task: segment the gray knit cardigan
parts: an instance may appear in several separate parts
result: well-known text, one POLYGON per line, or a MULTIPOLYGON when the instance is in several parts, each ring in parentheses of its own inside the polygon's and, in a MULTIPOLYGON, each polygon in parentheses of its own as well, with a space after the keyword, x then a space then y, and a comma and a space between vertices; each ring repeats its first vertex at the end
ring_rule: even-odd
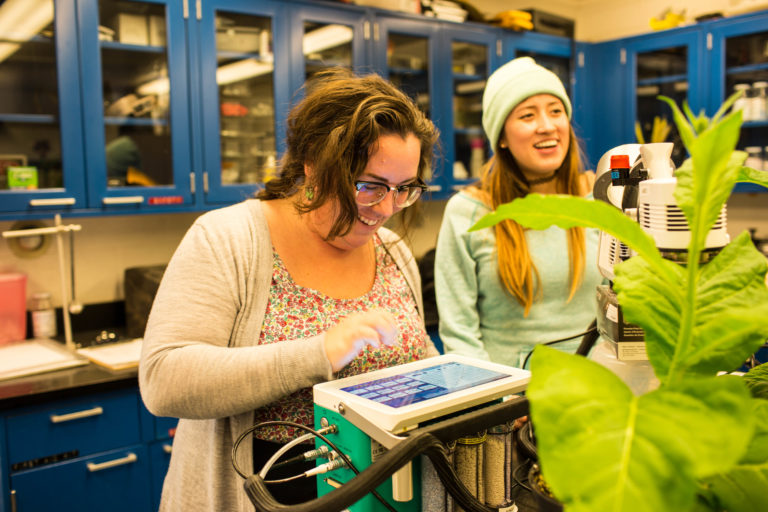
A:
MULTIPOLYGON (((325 354, 322 336, 281 343, 257 345, 267 305, 272 273, 272 250, 268 226, 259 200, 251 199, 238 204, 209 212, 197 219, 185 235, 168 265, 154 301, 145 333, 139 370, 140 396, 154 415, 181 418, 174 439, 172 457, 163 490, 160 511, 252 511, 252 506, 243 488, 243 481, 232 468, 231 457, 233 443, 240 434, 254 423, 254 410, 298 390, 333 378, 331 366, 325 354)), ((409 249, 389 230, 382 228, 378 232, 409 284, 423 316, 420 280, 416 263, 409 249)), ((252 444, 249 435, 238 449, 238 465, 247 475, 252 473, 252 444)), ((430 341, 429 355, 438 354, 430 341)))

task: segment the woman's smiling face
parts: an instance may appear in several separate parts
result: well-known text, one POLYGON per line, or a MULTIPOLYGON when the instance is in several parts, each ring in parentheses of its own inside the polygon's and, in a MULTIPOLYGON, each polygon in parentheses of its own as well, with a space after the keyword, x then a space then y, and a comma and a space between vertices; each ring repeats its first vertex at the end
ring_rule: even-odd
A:
MULTIPOLYGON (((359 179, 365 181, 378 182, 394 186, 406 185, 417 182, 421 151, 420 141, 415 135, 409 134, 404 138, 394 134, 387 134, 379 138, 359 179)), ((390 190, 381 202, 370 206, 358 205, 358 215, 350 231, 345 235, 328 242, 340 249, 353 249, 363 245, 369 241, 377 229, 383 225, 391 216, 402 209, 394 205, 394 192, 390 190)), ((319 232, 328 233, 334 214, 334 209, 331 201, 314 212, 315 222, 319 232), (326 224, 325 228, 321 228, 320 224, 326 224)))
POLYGON ((568 153, 570 141, 570 123, 561 99, 549 94, 539 94, 528 98, 520 103, 511 111, 504 124, 501 146, 508 148, 526 178, 532 180, 550 175, 560 167, 568 153))

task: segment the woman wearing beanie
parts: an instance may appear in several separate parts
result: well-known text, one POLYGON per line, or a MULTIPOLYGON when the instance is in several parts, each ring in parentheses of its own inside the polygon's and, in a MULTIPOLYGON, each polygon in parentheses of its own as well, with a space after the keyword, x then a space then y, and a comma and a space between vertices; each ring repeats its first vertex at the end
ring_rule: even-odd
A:
MULTIPOLYGON (((527 56, 509 61, 490 76, 483 97, 483 127, 495 153, 483 168, 481 179, 453 196, 447 203, 436 247, 435 280, 440 336, 447 352, 459 353, 522 368, 527 355, 537 344, 577 335, 585 330, 596 316, 595 287, 602 281, 596 266, 598 231, 579 228, 565 230, 555 227, 540 231, 525 229, 509 219, 492 228, 472 232, 468 231, 479 219, 499 206, 530 193, 589 195, 594 174, 583 170, 577 141, 570 123, 571 104, 560 78, 527 56)), ((581 341, 577 338, 555 347, 573 352, 581 341)))

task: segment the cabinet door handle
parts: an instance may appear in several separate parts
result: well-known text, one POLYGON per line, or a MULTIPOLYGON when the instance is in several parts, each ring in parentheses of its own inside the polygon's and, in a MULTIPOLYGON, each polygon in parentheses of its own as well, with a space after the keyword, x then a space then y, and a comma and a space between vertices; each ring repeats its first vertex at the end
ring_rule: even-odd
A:
POLYGON ((173 453, 172 452, 172 444, 166 443, 164 444, 163 445, 163 449, 164 453, 169 454, 173 453))
POLYGON ((144 196, 120 196, 118 197, 106 197, 102 199, 103 204, 107 205, 118 204, 136 204, 144 202, 144 196))
POLYGON ((97 416, 103 414, 103 409, 100 405, 91 409, 65 414, 59 415, 51 415, 49 420, 53 423, 61 423, 65 422, 79 419, 93 416, 97 416))
POLYGON ((89 472, 95 472, 107 469, 132 463, 137 461, 138 457, 134 453, 130 452, 124 457, 101 463, 94 463, 90 462, 86 465, 89 472))
POLYGON ((34 199, 29 201, 29 206, 64 206, 73 205, 76 203, 76 199, 72 197, 65 197, 63 198, 34 199))

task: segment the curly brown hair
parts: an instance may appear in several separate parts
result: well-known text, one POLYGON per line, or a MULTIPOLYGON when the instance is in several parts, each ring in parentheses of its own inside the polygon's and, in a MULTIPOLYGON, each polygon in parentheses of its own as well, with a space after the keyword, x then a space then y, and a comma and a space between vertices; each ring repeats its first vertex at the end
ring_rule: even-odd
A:
POLYGON ((359 76, 344 68, 333 68, 315 74, 304 86, 305 96, 290 112, 287 119, 286 151, 281 160, 279 175, 266 183, 265 188, 255 196, 263 200, 293 197, 298 212, 305 213, 316 209, 330 201, 334 201, 337 215, 327 236, 329 240, 349 233, 357 217, 354 183, 363 173, 380 136, 395 134, 405 138, 411 133, 419 140, 421 149, 417 178, 426 184, 432 172, 434 150, 438 140, 437 129, 408 96, 377 74, 359 76), (305 165, 313 169, 308 179, 305 173, 305 165), (312 189, 312 194, 304 194, 306 189, 312 189))

